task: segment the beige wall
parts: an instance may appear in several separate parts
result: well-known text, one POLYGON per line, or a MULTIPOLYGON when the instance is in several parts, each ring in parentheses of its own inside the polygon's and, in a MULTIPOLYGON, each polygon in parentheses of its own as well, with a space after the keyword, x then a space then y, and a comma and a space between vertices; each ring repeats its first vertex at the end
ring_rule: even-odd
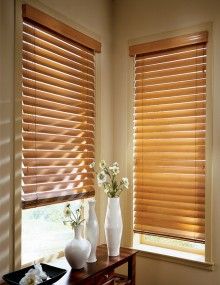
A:
MULTIPOLYGON (((21 191, 12 184, 17 185, 17 181, 13 181, 13 132, 14 134, 13 123, 14 117, 13 113, 15 106, 14 102, 16 95, 18 99, 17 103, 19 106, 19 98, 20 94, 15 94, 13 90, 14 86, 14 40, 15 36, 14 27, 14 14, 15 2, 20 7, 20 0, 0 0, 0 87, 0 155, 1 164, 0 169, 0 267, 0 277, 5 273, 13 269, 14 257, 12 256, 13 252, 13 245, 16 244, 16 254, 20 251, 19 235, 20 229, 19 218, 19 207, 16 207, 16 231, 17 235, 16 242, 14 243, 12 234, 13 223, 12 214, 14 206, 12 194, 16 188, 16 192, 21 191)), ((27 0, 27 2, 35 6, 43 9, 52 15, 57 17, 76 28, 101 41, 102 45, 102 53, 97 56, 97 157, 104 157, 108 161, 112 159, 113 146, 112 99, 111 55, 112 45, 111 31, 112 27, 112 9, 110 0, 51 0, 27 0)), ((97 210, 100 221, 103 225, 105 203, 101 202, 105 197, 101 195, 97 195, 97 210)), ((16 54, 16 77, 19 78, 19 66, 20 54, 16 54)), ((100 241, 103 242, 104 236, 102 230, 100 241)), ((19 42, 16 46, 16 53, 19 51, 19 42)), ((16 109, 18 115, 17 118, 19 121, 19 110, 16 109)), ((18 19, 21 12, 17 11, 18 19)), ((20 143, 16 143, 16 148, 19 147, 20 143)), ((19 134, 15 139, 20 140, 19 134)), ((18 178, 20 173, 15 173, 18 178)), ((17 39, 22 39, 18 35, 17 39)), ((19 169, 15 164, 15 169, 19 169)), ((16 22, 17 26, 21 23, 16 22)), ((18 259, 15 263, 19 264, 18 259)), ((17 155, 19 157, 19 149, 17 155)))
MULTIPOLYGON (((220 167, 220 103, 220 80, 219 82, 220 73, 220 1, 208 0, 186 0, 182 1, 174 0, 114 0, 114 25, 113 29, 114 41, 114 47, 113 51, 114 57, 113 65, 114 99, 114 159, 117 159, 123 166, 122 171, 126 172, 130 174, 128 166, 131 164, 131 147, 129 137, 131 133, 129 124, 132 110, 131 109, 132 104, 129 95, 132 89, 132 84, 129 80, 130 76, 129 69, 130 63, 128 55, 128 41, 140 38, 148 37, 153 39, 155 35, 171 32, 176 30, 188 28, 208 22, 213 22, 213 47, 214 51, 213 74, 213 135, 213 239, 213 250, 215 266, 215 272, 209 272, 163 261, 149 259, 142 257, 137 257, 137 285, 190 285, 194 284, 207 285, 219 284, 220 280, 220 222, 220 195, 219 193, 220 181, 219 171, 220 167)), ((131 212, 131 208, 128 203, 129 199, 124 196, 123 207, 125 226, 127 231, 129 227, 127 216, 131 212)), ((128 232, 124 234, 124 245, 129 243, 128 232)))
POLYGON ((12 141, 13 133, 13 103, 14 69, 14 6, 13 1, 5 1, 1 0, 0 3, 0 196, 0 263, 0 277, 5 272, 9 270, 9 266, 11 262, 11 251, 10 253, 12 230, 12 218, 10 208, 10 203, 12 200, 13 178, 13 145, 12 141))

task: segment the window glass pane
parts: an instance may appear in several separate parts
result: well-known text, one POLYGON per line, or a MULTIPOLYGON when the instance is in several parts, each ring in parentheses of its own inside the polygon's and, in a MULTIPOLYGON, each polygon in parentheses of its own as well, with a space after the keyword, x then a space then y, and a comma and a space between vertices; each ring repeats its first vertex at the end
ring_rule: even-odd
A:
MULTIPOLYGON (((63 224, 63 210, 66 203, 57 204, 29 209, 27 209, 22 211, 22 264, 28 263, 38 259, 44 257, 63 251, 67 242, 73 238, 73 232, 71 228, 63 224)), ((81 202, 77 200, 70 203, 73 210, 77 209, 80 205, 81 202)))
POLYGON ((182 240, 169 238, 153 235, 142 235, 142 240, 141 238, 142 243, 149 245, 156 246, 164 247, 165 248, 183 251, 187 252, 191 252, 199 254, 204 254, 205 252, 205 245, 204 243, 192 242, 186 240, 182 240))

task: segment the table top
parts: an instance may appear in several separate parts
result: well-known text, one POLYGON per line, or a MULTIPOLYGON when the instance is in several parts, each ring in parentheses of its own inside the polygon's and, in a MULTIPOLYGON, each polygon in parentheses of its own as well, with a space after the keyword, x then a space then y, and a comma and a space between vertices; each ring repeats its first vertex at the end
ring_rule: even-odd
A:
POLYGON ((115 257, 109 257, 107 253, 107 249, 106 245, 101 245, 97 247, 97 262, 91 263, 87 263, 85 267, 83 269, 79 270, 75 270, 70 267, 65 258, 61 258, 55 261, 52 265, 62 268, 67 269, 67 273, 57 282, 55 283, 58 285, 69 284, 73 285, 78 284, 83 280, 85 280, 94 276, 100 272, 102 271, 104 275, 106 270, 110 271, 127 262, 131 257, 137 253, 137 251, 132 249, 120 247, 120 255, 115 257))

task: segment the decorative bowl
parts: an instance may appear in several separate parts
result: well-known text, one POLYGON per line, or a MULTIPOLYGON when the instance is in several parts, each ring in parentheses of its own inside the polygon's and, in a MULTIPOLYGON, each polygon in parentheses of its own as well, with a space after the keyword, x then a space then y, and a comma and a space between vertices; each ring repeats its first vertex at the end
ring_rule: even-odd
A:
MULTIPOLYGON (((64 269, 63 269, 46 264, 41 263, 42 268, 48 276, 48 279, 38 284, 39 285, 49 285, 54 283, 60 279, 67 271, 64 269)), ((2 279, 7 283, 11 285, 19 285, 20 280, 24 277, 27 272, 32 268, 34 268, 34 266, 30 266, 13 272, 11 272, 2 276, 2 279)))

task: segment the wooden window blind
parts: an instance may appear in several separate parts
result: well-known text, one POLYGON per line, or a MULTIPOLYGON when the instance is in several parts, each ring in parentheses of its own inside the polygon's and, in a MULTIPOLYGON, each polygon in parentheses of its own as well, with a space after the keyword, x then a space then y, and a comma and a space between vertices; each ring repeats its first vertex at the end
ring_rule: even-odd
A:
POLYGON ((130 47, 130 55, 135 57, 134 144, 134 232, 153 234, 195 241, 204 242, 205 238, 205 148, 206 126, 206 66, 207 32, 198 33, 130 47))
MULTIPOLYGON (((95 85, 94 81, 95 71, 95 64, 94 59, 95 47, 91 47, 91 41, 85 42, 75 41, 67 35, 63 36, 60 32, 61 23, 40 11, 27 5, 23 5, 23 36, 22 69, 23 74, 22 85, 22 190, 22 204, 23 208, 39 206, 93 196, 94 192, 94 174, 88 165, 94 160, 95 150, 94 140, 95 120, 95 85)), ((83 39, 88 38, 86 35, 83 39)))

